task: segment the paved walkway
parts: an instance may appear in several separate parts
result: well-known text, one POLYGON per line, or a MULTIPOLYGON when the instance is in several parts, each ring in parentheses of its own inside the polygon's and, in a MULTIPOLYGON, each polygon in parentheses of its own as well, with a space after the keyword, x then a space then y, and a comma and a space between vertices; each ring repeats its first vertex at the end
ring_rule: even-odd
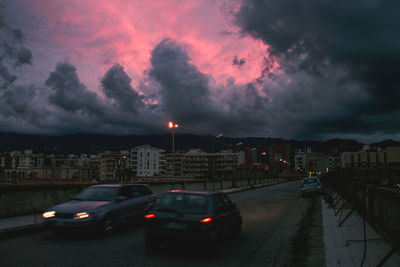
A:
MULTIPOLYGON (((349 207, 335 217, 335 211, 322 198, 321 202, 323 221, 326 267, 347 266, 377 266, 392 248, 367 222, 366 229, 367 246, 365 258, 363 265, 361 265, 364 253, 364 235, 363 218, 355 212, 339 227, 339 220, 343 220, 350 211, 349 207)), ((400 266, 400 254, 394 253, 389 259, 384 266, 396 267, 400 266)))
POLYGON ((34 227, 40 225, 43 221, 42 214, 35 214, 37 215, 18 216, 20 217, 4 218, 0 219, 0 234, 2 233, 24 229, 34 227))

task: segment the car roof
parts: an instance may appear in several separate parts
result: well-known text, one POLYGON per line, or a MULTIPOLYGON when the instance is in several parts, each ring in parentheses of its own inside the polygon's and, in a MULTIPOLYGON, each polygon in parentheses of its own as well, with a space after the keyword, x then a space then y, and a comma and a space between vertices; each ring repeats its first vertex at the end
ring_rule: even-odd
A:
POLYGON ((302 179, 307 179, 320 178, 317 176, 313 176, 309 177, 305 177, 302 179))
POLYGON ((320 180, 319 179, 319 177, 317 176, 311 176, 313 177, 308 177, 301 179, 303 180, 316 179, 320 180))
POLYGON ((96 184, 98 185, 93 185, 90 187, 121 187, 129 185, 130 186, 147 186, 147 184, 96 184))
POLYGON ((177 189, 175 190, 171 190, 165 193, 174 193, 187 194, 191 194, 206 195, 210 195, 219 194, 223 192, 213 191, 209 191, 203 190, 205 191, 187 190, 183 190, 177 189))

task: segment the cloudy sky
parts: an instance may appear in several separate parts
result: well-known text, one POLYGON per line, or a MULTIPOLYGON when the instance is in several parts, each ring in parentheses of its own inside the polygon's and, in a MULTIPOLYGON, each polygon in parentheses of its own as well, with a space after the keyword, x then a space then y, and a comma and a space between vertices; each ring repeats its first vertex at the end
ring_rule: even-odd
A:
POLYGON ((150 1, 132 0, 2 0, 0 12, 0 131, 41 134, 64 134, 80 132, 123 135, 128 134, 154 134, 168 132, 167 121, 172 120, 180 124, 179 132, 243 137, 252 136, 324 140, 332 138, 353 138, 366 143, 391 138, 400 141, 400 1, 396 0, 302 0, 154 0, 150 1))

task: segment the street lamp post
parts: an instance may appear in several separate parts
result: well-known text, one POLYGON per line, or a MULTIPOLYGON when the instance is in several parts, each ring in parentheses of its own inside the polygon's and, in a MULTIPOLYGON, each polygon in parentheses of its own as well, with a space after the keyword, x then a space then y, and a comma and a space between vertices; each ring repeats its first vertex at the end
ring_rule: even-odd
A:
MULTIPOLYGON (((216 159, 215 144, 217 141, 217 139, 222 137, 223 135, 224 134, 219 134, 216 136, 215 137, 213 145, 213 172, 212 176, 213 182, 213 189, 215 189, 216 173, 216 159)), ((221 183, 220 187, 221 187, 220 189, 222 190, 222 181, 221 179, 221 183)))
POLYGON ((232 152, 238 152, 237 162, 236 166, 232 166, 232 187, 236 187, 236 183, 235 174, 236 173, 236 177, 238 172, 237 170, 239 165, 240 151, 240 146, 243 145, 243 142, 240 142, 238 143, 234 146, 234 151, 232 152), (236 172, 235 171, 236 168, 236 172))
POLYGON ((174 128, 178 128, 178 124, 171 121, 168 124, 169 127, 172 131, 172 175, 174 178, 174 128))

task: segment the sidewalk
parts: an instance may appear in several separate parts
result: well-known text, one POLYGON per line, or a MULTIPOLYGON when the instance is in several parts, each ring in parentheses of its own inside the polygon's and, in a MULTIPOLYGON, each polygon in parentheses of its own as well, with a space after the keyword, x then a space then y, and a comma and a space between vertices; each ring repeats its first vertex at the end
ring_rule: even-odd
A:
MULTIPOLYGON (((332 208, 321 198, 321 204, 323 221, 325 252, 326 267, 347 266, 361 266, 364 253, 364 234, 363 219, 358 213, 353 212, 349 218, 339 227, 339 220, 343 220, 350 211, 350 209, 344 209, 342 214, 335 215, 336 210, 332 208)), ((365 260, 363 266, 377 266, 381 261, 389 252, 392 248, 384 238, 379 234, 366 222, 366 232, 367 246, 365 260)), ((383 266, 400 266, 400 257, 398 253, 394 253, 386 262, 383 266)))
POLYGON ((0 234, 8 233, 26 229, 33 228, 41 226, 41 225, 43 221, 42 214, 37 214, 33 215, 29 215, 16 217, 8 218, 4 218, 0 219, 0 234))

